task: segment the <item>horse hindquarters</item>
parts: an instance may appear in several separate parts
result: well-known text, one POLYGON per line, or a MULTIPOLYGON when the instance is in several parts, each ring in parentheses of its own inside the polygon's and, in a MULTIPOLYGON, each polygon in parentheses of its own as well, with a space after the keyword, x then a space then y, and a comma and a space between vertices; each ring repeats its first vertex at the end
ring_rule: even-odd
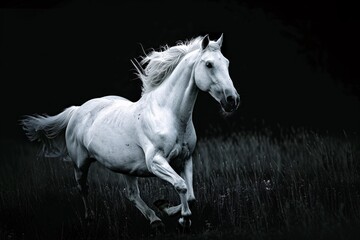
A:
POLYGON ((30 141, 39 141, 42 145, 41 155, 47 157, 68 159, 69 155, 73 162, 74 160, 75 176, 85 207, 85 217, 89 217, 89 207, 86 199, 88 188, 86 181, 89 167, 91 163, 91 160, 87 158, 86 151, 73 142, 69 142, 68 133, 69 122, 71 125, 71 119, 79 107, 73 106, 66 109, 62 112, 54 116, 42 115, 25 116, 20 122, 26 134, 30 141))

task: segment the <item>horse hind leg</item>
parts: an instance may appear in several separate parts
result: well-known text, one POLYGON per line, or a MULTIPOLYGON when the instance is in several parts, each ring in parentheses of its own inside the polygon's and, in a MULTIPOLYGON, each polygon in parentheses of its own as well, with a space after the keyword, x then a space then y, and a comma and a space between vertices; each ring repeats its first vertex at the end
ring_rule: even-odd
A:
POLYGON ((163 232, 164 230, 164 225, 161 220, 155 213, 143 200, 140 196, 140 192, 138 186, 138 178, 133 176, 125 175, 124 176, 124 177, 126 185, 126 196, 140 211, 145 217, 147 219, 150 221, 151 227, 154 232, 163 232))
POLYGON ((87 220, 91 220, 94 216, 94 214, 89 205, 88 200, 88 188, 87 179, 89 168, 93 160, 88 158, 86 158, 80 162, 74 164, 74 168, 75 178, 77 183, 77 187, 80 193, 83 202, 85 213, 85 219, 87 220))

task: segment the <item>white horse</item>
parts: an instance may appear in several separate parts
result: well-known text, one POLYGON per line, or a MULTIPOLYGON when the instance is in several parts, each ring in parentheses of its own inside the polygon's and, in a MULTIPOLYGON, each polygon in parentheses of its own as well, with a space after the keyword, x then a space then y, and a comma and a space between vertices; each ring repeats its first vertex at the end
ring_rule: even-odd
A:
POLYGON ((224 112, 232 112, 236 110, 239 104, 239 95, 234 87, 228 71, 229 62, 221 52, 223 34, 217 41, 210 41, 208 35, 204 37, 200 36, 189 41, 180 42, 175 46, 170 47, 166 46, 157 51, 153 51, 143 57, 140 63, 134 64, 138 75, 143 84, 141 97, 136 103, 118 96, 108 96, 92 99, 79 106, 72 106, 55 116, 41 115, 27 115, 20 121, 30 141, 38 140, 44 143, 43 151, 45 156, 60 157, 73 160, 75 171, 75 176, 85 209, 85 218, 89 218, 92 213, 87 200, 88 187, 87 182, 88 171, 92 162, 97 161, 113 171, 124 174, 126 181, 126 196, 141 212, 149 221, 152 226, 163 226, 160 218, 147 205, 140 197, 138 185, 138 177, 146 177, 155 176, 172 184, 180 197, 181 204, 177 206, 167 206, 158 201, 158 206, 169 215, 173 215, 181 211, 181 216, 178 221, 183 226, 190 226, 190 219, 191 213, 188 202, 195 200, 193 188, 193 165, 192 156, 197 140, 192 118, 193 109, 199 90, 209 92, 211 96, 219 102, 224 112))

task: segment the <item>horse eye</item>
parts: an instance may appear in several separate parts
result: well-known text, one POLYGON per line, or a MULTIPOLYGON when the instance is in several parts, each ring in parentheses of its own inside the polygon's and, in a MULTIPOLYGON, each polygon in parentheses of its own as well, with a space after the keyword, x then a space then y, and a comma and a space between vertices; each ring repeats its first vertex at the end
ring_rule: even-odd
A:
POLYGON ((208 68, 212 68, 213 66, 210 62, 206 62, 206 67, 208 68))

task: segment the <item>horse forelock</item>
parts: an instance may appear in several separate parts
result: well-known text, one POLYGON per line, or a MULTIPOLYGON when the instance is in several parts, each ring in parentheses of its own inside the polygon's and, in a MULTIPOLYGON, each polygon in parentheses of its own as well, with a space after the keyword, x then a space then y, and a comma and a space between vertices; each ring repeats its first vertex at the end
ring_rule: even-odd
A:
POLYGON ((210 42, 207 48, 208 49, 206 50, 215 51, 219 50, 219 52, 221 48, 218 43, 214 42, 210 42))
POLYGON ((144 56, 138 65, 139 66, 135 66, 138 76, 141 80, 143 84, 142 87, 142 92, 143 94, 151 91, 161 84, 173 71, 178 64, 185 55, 197 49, 199 49, 202 38, 201 36, 185 41, 178 41, 177 45, 170 47, 167 45, 161 47, 158 51, 154 50, 144 56))

